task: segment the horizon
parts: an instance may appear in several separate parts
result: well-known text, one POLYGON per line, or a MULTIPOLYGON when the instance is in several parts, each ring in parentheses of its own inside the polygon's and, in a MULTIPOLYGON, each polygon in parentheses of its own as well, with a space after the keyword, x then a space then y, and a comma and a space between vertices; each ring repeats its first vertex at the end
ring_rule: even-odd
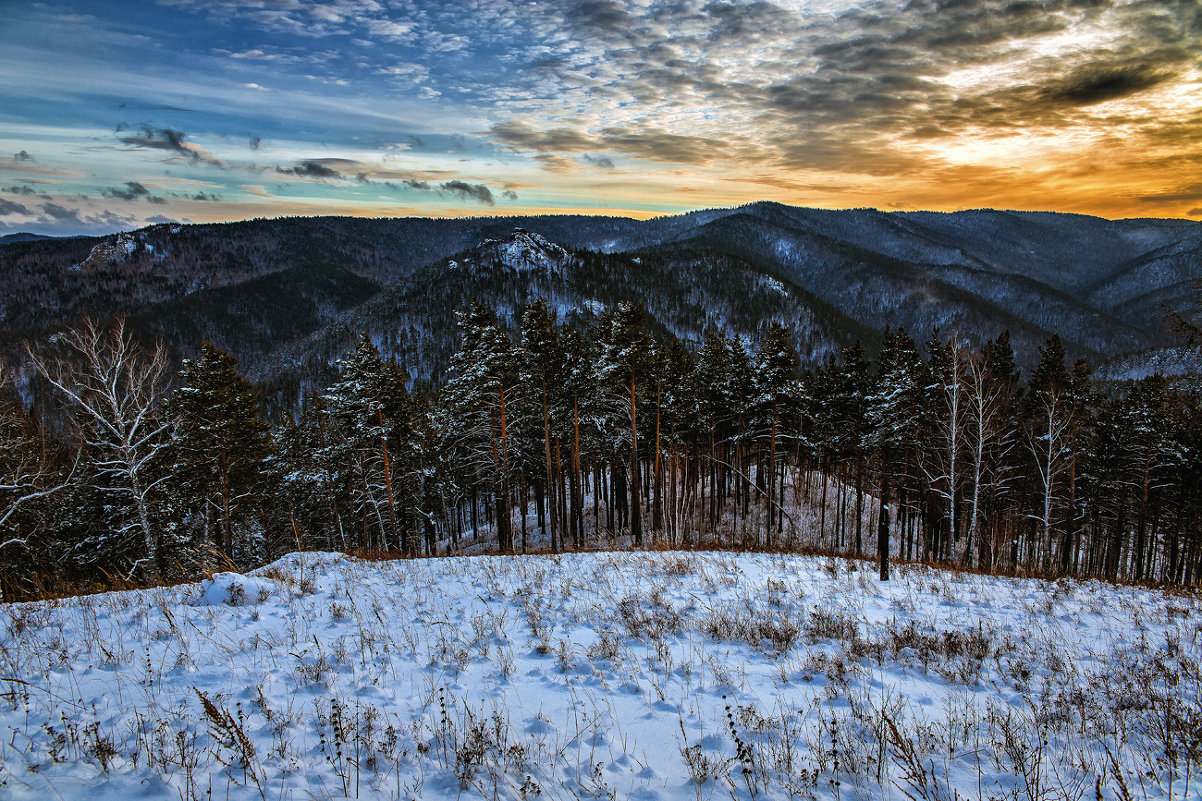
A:
POLYGON ((1193 223, 1202 225, 1202 220, 1185 217, 1109 217, 1087 213, 1058 211, 1049 209, 1019 209, 988 207, 970 207, 946 210, 940 209, 913 209, 901 210, 881 209, 869 206, 830 208, 797 205, 766 200, 757 200, 735 206, 714 206, 662 214, 643 215, 572 210, 537 213, 515 211, 492 213, 438 214, 431 213, 388 216, 317 213, 251 217, 240 219, 182 222, 173 220, 152 222, 132 228, 120 228, 107 231, 72 234, 43 234, 28 230, 17 230, 0 233, 0 238, 25 235, 49 238, 97 238, 135 232, 163 225, 214 225, 324 218, 343 219, 404 220, 416 219, 429 220, 465 220, 469 219, 500 220, 508 218, 579 217, 606 217, 634 220, 638 222, 709 212, 730 211, 761 204, 777 204, 792 208, 839 213, 862 211, 871 211, 882 214, 955 214, 979 212, 992 212, 1000 214, 1051 214, 1088 217, 1115 222, 1133 222, 1144 221, 1193 223))
POLYGON ((441 217, 582 214, 645 218, 766 201, 809 208, 944 212, 985 209, 1085 214, 1110 219, 1202 219, 1202 159, 1195 147, 1202 125, 1202 13, 1176 3, 1056 0, 1021 7, 999 0, 960 4, 858 0, 782 0, 774 4, 592 0, 563 4, 481 0, 472 7, 424 1, 329 0, 323 3, 178 0, 125 4, 110 0, 67 0, 1 9, 0 234, 98 235, 161 223, 207 223, 288 216, 441 217))

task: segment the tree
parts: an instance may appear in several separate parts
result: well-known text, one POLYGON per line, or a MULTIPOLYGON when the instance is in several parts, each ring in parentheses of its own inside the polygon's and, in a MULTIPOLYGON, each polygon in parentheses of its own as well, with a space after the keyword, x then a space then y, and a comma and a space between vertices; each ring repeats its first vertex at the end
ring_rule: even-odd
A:
POLYGON ((162 535, 152 520, 153 497, 165 476, 154 471, 169 425, 159 410, 169 358, 161 340, 147 351, 136 343, 123 316, 106 328, 90 318, 56 337, 57 351, 50 355, 26 346, 28 356, 39 374, 68 401, 70 415, 95 474, 98 490, 109 499, 106 505, 116 510, 129 509, 133 514, 115 513, 117 534, 136 529, 141 538, 141 552, 129 573, 141 566, 148 577, 155 576, 162 535))
POLYGON ((536 392, 541 421, 546 494, 549 505, 551 548, 558 551, 563 545, 558 528, 558 484, 552 458, 552 433, 553 417, 557 416, 558 397, 563 385, 564 357, 557 330, 555 316, 541 299, 529 306, 523 315, 521 329, 521 382, 536 392))
POLYGON ((460 314, 461 345, 451 361, 451 378, 445 387, 441 429, 471 470, 480 476, 486 464, 490 469, 484 481, 490 486, 494 497, 498 546, 502 552, 513 552, 514 544, 511 526, 510 495, 515 458, 511 432, 511 409, 518 380, 518 364, 513 343, 499 325, 494 312, 479 304, 474 304, 469 312, 460 314))
POLYGON ((1017 379, 1012 367, 1012 360, 1003 359, 1003 364, 991 357, 988 345, 979 356, 969 358, 967 363, 965 401, 966 408, 965 435, 967 439, 966 470, 971 492, 968 502, 968 524, 961 559, 964 564, 972 564, 974 547, 985 554, 989 553, 981 531, 987 499, 997 491, 1004 478, 1004 471, 1013 442, 1013 430, 1010 424, 1012 403, 1017 379))
POLYGON ((173 436, 169 448, 171 470, 193 512, 199 512, 207 524, 211 514, 216 516, 215 539, 229 560, 235 557, 234 524, 245 518, 265 488, 267 463, 274 450, 267 426, 260 417, 259 399, 251 384, 237 370, 236 358, 205 341, 197 359, 185 361, 180 374, 182 385, 169 399, 168 408, 174 419, 173 436))
POLYGON ((331 414, 344 436, 339 447, 346 462, 356 464, 363 479, 363 508, 384 505, 387 515, 387 524, 380 523, 380 531, 386 533, 381 544, 384 549, 396 549, 411 554, 415 551, 409 527, 402 525, 398 509, 393 455, 388 443, 405 423, 407 395, 405 375, 395 363, 385 362, 369 336, 365 332, 357 340, 355 351, 339 362, 339 379, 331 388, 326 397, 331 414), (382 504, 375 504, 373 495, 377 492, 383 493, 382 504))
POLYGON ((768 515, 767 539, 770 545, 783 526, 784 480, 778 481, 778 438, 781 430, 792 430, 796 428, 795 421, 800 411, 802 392, 798 377, 799 360, 790 330, 778 323, 771 323, 760 345, 757 359, 753 408, 758 426, 768 437, 766 504, 768 515))
POLYGON ((26 513, 43 501, 67 486, 71 476, 64 477, 53 452, 32 416, 26 414, 20 403, 8 370, 0 362, 0 600, 12 600, 14 581, 9 571, 13 563, 12 553, 33 546, 33 535, 38 528, 26 513))
MULTIPOLYGON (((1062 513, 1061 484, 1071 464, 1070 432, 1075 423, 1076 408, 1072 396, 1072 381, 1065 366, 1065 351, 1058 336, 1052 335, 1040 350, 1041 359, 1032 375, 1022 421, 1024 437, 1035 471, 1037 505, 1029 516, 1039 527, 1039 542, 1032 545, 1028 558, 1041 561, 1045 570, 1050 566, 1056 516, 1062 513)), ((1017 542, 1011 560, 1018 560, 1017 542)))
POLYGON ((930 436, 923 450, 928 456, 923 467, 932 493, 945 504, 946 513, 938 530, 934 550, 936 558, 947 558, 949 546, 957 550, 952 556, 961 562, 964 554, 958 550, 961 537, 959 508, 958 504, 963 476, 962 458, 968 425, 967 358, 967 351, 955 336, 943 341, 935 334, 928 342, 931 382, 928 387, 929 429, 930 436))
MULTIPOLYGON (((903 455, 902 479, 908 478, 908 467, 917 444, 917 436, 924 404, 924 390, 928 383, 925 377, 925 369, 913 339, 903 330, 886 333, 876 384, 868 405, 873 434, 881 462, 880 505, 881 509, 878 521, 878 543, 881 581, 888 580, 890 551, 890 515, 888 509, 897 472, 894 460, 899 454, 903 455)), ((906 506, 904 494, 899 494, 899 519, 906 506)))
POLYGON ((631 534, 636 546, 642 546, 643 540, 640 507, 640 485, 639 474, 636 394, 638 385, 650 367, 651 357, 651 339, 646 330, 646 311, 641 305, 622 301, 613 313, 602 355, 602 377, 612 382, 617 381, 628 386, 630 432, 631 436, 629 473, 630 515, 631 534))

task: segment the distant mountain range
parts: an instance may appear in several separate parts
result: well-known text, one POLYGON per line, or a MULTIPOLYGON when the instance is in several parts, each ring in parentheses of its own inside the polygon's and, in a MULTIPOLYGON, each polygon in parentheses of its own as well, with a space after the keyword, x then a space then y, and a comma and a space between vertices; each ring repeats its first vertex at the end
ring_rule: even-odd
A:
POLYGON ((181 356, 194 352, 205 338, 237 354, 250 374, 285 391, 303 377, 320 383, 358 330, 368 330, 418 378, 437 378, 454 343, 454 311, 479 298, 511 317, 537 295, 582 319, 623 298, 644 301, 657 325, 696 342, 709 326, 752 338, 767 320, 785 321, 796 330, 803 356, 810 364, 858 338, 872 349, 884 328, 904 326, 921 342, 936 328, 978 342, 1009 330, 1021 362, 1030 363, 1047 335, 1058 332, 1072 353, 1114 366, 1114 375, 1125 376, 1178 364, 1165 320, 1170 311, 1191 306, 1202 267, 1202 222, 1149 219, 1111 221, 1082 215, 984 210, 949 213, 815 210, 766 202, 641 221, 618 217, 571 216, 428 219, 295 218, 206 225, 164 225, 101 238, 44 239, 18 233, 0 240, 0 265, 7 289, 0 297, 0 341, 11 350, 20 339, 41 337, 87 314, 106 316, 125 311, 145 333, 163 335, 181 356))

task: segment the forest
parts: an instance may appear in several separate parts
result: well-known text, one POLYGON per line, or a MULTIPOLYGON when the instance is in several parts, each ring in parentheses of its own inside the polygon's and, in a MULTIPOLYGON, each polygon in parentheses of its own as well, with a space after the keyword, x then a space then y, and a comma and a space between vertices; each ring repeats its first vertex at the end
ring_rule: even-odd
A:
POLYGON ((1202 510, 1202 409, 1198 396, 1156 375, 1138 381, 1094 385, 1085 360, 1068 363, 1059 337, 1048 338, 1026 378, 1005 332, 976 349, 936 330, 920 344, 904 330, 888 330, 876 359, 856 343, 812 370, 802 370, 795 329, 768 322, 753 341, 710 330, 694 350, 654 322, 639 304, 622 302, 594 316, 587 328, 567 324, 544 301, 533 301, 509 331, 492 307, 478 303, 459 313, 459 342, 440 387, 415 391, 407 373, 363 334, 327 388, 311 388, 284 423, 268 425, 256 387, 240 373, 235 357, 208 343, 175 374, 165 344, 140 341, 124 319, 85 322, 26 352, 26 366, 0 375, 0 585, 4 601, 190 578, 216 570, 256 566, 295 550, 318 549, 387 557, 615 548, 719 548, 840 554, 876 559, 883 579, 892 558, 989 572, 1100 577, 1112 580, 1197 586, 1202 563, 1197 521, 1202 510))

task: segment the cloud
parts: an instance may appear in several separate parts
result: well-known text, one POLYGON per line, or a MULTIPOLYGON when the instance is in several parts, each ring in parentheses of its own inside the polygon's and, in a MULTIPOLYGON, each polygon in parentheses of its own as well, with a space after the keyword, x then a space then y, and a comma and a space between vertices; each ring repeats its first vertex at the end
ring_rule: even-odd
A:
POLYGON ((274 195, 266 191, 265 187, 261 185, 242 185, 238 188, 247 193, 258 197, 267 198, 275 197, 274 195))
POLYGON ((49 217, 58 222, 63 223, 71 223, 80 225, 84 224, 79 215, 78 210, 68 209, 60 205, 50 202, 42 204, 42 209, 49 217))
POLYGON ((488 205, 494 205, 495 200, 491 191, 485 184, 472 184, 457 180, 453 180, 441 184, 439 188, 441 192, 457 195, 465 199, 473 200, 488 205))
POLYGON ((27 215, 31 213, 27 207, 19 203, 0 198, 0 215, 15 214, 25 214, 27 215))
POLYGON ((19 162, 31 162, 35 161, 34 157, 25 150, 22 150, 13 155, 13 160, 19 162))
POLYGON ((292 167, 288 168, 276 167, 276 173, 294 175, 298 177, 315 179, 319 180, 332 179, 342 180, 344 176, 329 164, 333 163, 354 165, 355 163, 348 160, 338 159, 312 159, 299 161, 292 167))
POLYGON ((200 192, 190 197, 191 200, 205 202, 218 202, 222 200, 221 196, 211 193, 200 192))
POLYGON ((257 151, 260 147, 262 140, 258 135, 253 135, 249 137, 248 143, 248 147, 253 151, 257 151))
POLYGON ((1089 105, 1129 96, 1154 87, 1171 79, 1174 75, 1173 71, 1147 64, 1119 65, 1087 66, 1041 89, 1041 95, 1048 102, 1079 106, 1089 105))
POLYGON ((0 190, 11 194, 24 195, 34 195, 38 193, 28 185, 11 185, 13 186, 6 187, 0 190))
MULTIPOLYGON (((705 164, 723 157, 729 148, 722 139, 675 133, 666 130, 636 126, 615 126, 604 128, 594 134, 568 128, 557 128, 541 131, 524 121, 508 121, 493 126, 490 132, 495 141, 518 149, 538 151, 540 155, 553 156, 564 153, 582 154, 583 161, 598 167, 613 168, 613 161, 605 156, 595 155, 596 151, 620 152, 634 157, 658 162, 696 164, 705 164)), ((547 160, 543 167, 560 172, 568 167, 564 163, 547 160)))
POLYGON ((125 184, 124 188, 104 188, 100 190, 102 195, 115 199, 127 201, 132 201, 142 198, 150 198, 152 193, 142 184, 136 181, 130 181, 125 184))
POLYGON ((1194 208, 1188 211, 1187 214, 1189 216, 1195 216, 1202 217, 1202 207, 1197 207, 1199 208, 1194 208))
MULTIPOLYGON (((188 141, 185 132, 169 128, 154 128, 148 125, 140 125, 139 129, 140 133, 119 138, 123 143, 135 147, 168 151, 184 156, 194 162, 201 162, 219 167, 226 166, 211 153, 188 141)), ((123 131, 126 127, 122 124, 117 127, 117 132, 123 131)))
MULTIPOLYGON (((448 195, 453 195, 465 200, 469 200, 490 206, 495 205, 495 196, 492 190, 486 184, 475 184, 456 179, 438 183, 412 178, 407 178, 394 182, 385 182, 384 186, 395 190, 404 189, 448 195)), ((518 195, 511 190, 503 190, 500 195, 505 199, 516 200, 518 195)))
POLYGON ((583 132, 562 127, 545 130, 539 130, 532 125, 523 121, 512 120, 492 126, 491 131, 493 139, 501 143, 518 148, 543 152, 574 153, 596 150, 602 146, 600 140, 583 132))

